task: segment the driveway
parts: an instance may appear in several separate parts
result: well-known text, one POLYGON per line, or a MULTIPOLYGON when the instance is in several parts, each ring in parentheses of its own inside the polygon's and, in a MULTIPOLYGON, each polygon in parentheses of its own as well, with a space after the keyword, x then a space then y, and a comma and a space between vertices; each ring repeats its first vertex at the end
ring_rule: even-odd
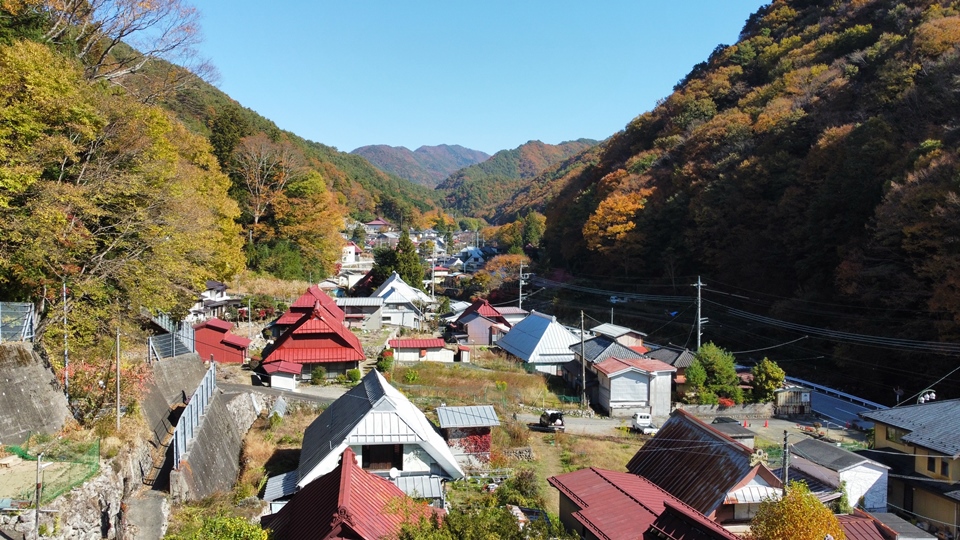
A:
MULTIPOLYGON (((629 425, 629 418, 620 419, 575 417, 571 416, 564 416, 565 433, 605 436, 618 434, 617 428, 621 426, 625 426, 629 425)), ((516 419, 526 424, 533 423, 539 423, 539 416, 537 415, 522 413, 518 413, 516 419)))

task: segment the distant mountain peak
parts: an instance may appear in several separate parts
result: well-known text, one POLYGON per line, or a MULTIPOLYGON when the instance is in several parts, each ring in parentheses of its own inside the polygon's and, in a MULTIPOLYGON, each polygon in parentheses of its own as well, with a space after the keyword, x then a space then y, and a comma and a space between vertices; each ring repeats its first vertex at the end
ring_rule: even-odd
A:
POLYGON ((350 152, 366 159, 377 168, 415 183, 433 188, 450 175, 458 170, 487 160, 490 156, 483 152, 456 145, 440 144, 442 145, 424 145, 412 151, 404 147, 395 147, 387 145, 369 145, 358 148, 350 152))

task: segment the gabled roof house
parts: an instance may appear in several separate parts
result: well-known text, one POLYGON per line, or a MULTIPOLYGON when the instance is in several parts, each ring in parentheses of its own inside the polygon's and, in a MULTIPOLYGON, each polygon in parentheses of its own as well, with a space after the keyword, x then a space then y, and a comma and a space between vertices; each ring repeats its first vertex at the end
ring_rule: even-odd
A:
POLYGON ((608 337, 614 339, 624 346, 632 348, 644 346, 643 339, 647 335, 627 327, 616 325, 612 323, 604 323, 589 329, 592 333, 608 337))
POLYGON ((884 512, 887 508, 888 467, 864 456, 816 439, 804 439, 790 445, 790 474, 800 471, 837 490, 844 481, 848 499, 854 504, 862 500, 862 507, 870 512, 884 512))
POLYGON ((247 350, 251 342, 250 339, 231 333, 234 324, 214 317, 194 325, 194 346, 197 353, 203 361, 210 360, 225 363, 243 363, 247 356, 247 350))
POLYGON ((635 358, 625 359, 611 357, 594 365, 593 368, 597 375, 599 396, 598 403, 611 416, 630 416, 637 411, 651 414, 655 418, 665 418, 670 414, 671 400, 671 380, 675 368, 661 361, 647 358, 635 358))
POLYGON ((644 444, 627 464, 627 471, 643 477, 728 529, 747 526, 764 499, 781 497, 782 483, 766 465, 752 459, 753 450, 735 441, 681 409, 676 409, 652 439, 644 444))
POLYGON ((585 539, 700 540, 734 540, 739 538, 696 510, 644 478, 628 473, 591 468, 549 477, 547 482, 560 492, 560 519, 566 529, 585 539))
POLYGON ((875 449, 856 452, 890 467, 887 500, 888 505, 929 524, 932 529, 956 537, 960 534, 957 518, 960 514, 960 429, 957 421, 960 417, 960 400, 955 399, 922 403, 860 413, 860 417, 875 422, 875 449))
POLYGON ((585 370, 587 397, 592 404, 599 401, 599 381, 595 365, 609 358, 615 357, 626 360, 642 358, 643 355, 619 343, 612 338, 601 335, 588 338, 581 343, 580 339, 569 347, 575 358, 563 366, 563 376, 568 385, 578 393, 582 392, 583 386, 582 378, 585 370), (581 356, 586 359, 585 369, 581 364, 582 360, 581 356))
POLYGON ((461 314, 454 322, 456 329, 466 335, 465 340, 461 335, 460 342, 469 345, 492 345, 497 343, 502 335, 506 334, 512 326, 497 308, 490 305, 487 299, 477 299, 465 310, 461 314))
POLYGON ((263 528, 271 530, 274 538, 297 540, 322 540, 345 539, 377 540, 396 536, 405 522, 418 520, 440 510, 416 504, 390 481, 365 471, 359 465, 355 453, 348 447, 341 456, 339 465, 328 473, 312 481, 277 512, 260 518, 263 528))
POLYGON ((269 479, 264 498, 269 501, 286 499, 318 478, 335 469, 342 453, 348 448, 356 454, 363 470, 389 477, 405 493, 421 498, 443 500, 442 481, 462 478, 464 473, 448 446, 429 420, 401 393, 387 382, 379 372, 372 370, 357 385, 335 401, 305 430, 299 464, 296 470, 269 479))
POLYGON ((344 311, 337 305, 336 300, 326 293, 318 285, 311 285, 307 291, 291 304, 286 312, 271 324, 271 332, 275 338, 280 336, 288 328, 299 321, 304 314, 310 313, 318 302, 334 317, 343 322, 345 318, 344 311))
POLYGON ((435 301, 424 292, 409 285, 395 271, 369 296, 383 298, 383 307, 381 312, 382 324, 419 329, 423 316, 420 306, 430 305, 435 301))
POLYGON ((524 362, 533 365, 537 371, 553 375, 559 375, 561 366, 575 358, 569 347, 574 343, 579 343, 579 339, 558 322, 555 317, 532 311, 530 315, 511 328, 509 332, 500 339, 497 344, 500 348, 524 362))
POLYGON ((343 325, 342 320, 317 301, 311 311, 303 315, 292 325, 270 346, 264 350, 264 363, 284 360, 302 365, 302 375, 310 375, 315 367, 321 366, 325 369, 328 377, 345 374, 347 370, 359 367, 359 362, 365 359, 365 354, 357 336, 343 325))

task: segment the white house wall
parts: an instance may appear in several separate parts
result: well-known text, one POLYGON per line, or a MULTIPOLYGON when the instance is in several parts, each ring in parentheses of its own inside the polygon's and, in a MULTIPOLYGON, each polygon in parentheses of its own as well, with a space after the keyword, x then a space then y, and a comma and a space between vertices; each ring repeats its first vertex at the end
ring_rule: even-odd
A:
POLYGON ((846 482, 846 489, 851 505, 856 505, 862 496, 864 498, 863 505, 866 510, 872 512, 878 511, 885 512, 887 505, 887 469, 869 463, 865 463, 840 473, 840 479, 846 482))
POLYGON ((427 473, 431 472, 432 466, 437 463, 424 448, 419 445, 404 444, 403 449, 403 473, 414 472, 423 472, 427 473))
POLYGON ((444 348, 442 349, 428 349, 425 357, 420 358, 420 349, 396 349, 396 360, 399 362, 418 362, 423 361, 444 362, 448 362, 452 363, 454 361, 455 351, 444 348))
POLYGON ((660 372, 653 377, 650 384, 650 397, 651 413, 653 417, 659 419, 668 417, 671 411, 671 396, 672 390, 671 386, 672 376, 672 372, 660 372))

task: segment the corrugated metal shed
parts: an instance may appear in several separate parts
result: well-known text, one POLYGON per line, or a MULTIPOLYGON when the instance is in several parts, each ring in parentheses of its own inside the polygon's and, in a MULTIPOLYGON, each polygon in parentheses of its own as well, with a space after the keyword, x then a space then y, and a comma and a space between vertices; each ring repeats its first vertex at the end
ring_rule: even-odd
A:
POLYGON ((882 534, 878 527, 879 524, 869 517, 865 516, 845 515, 836 515, 845 534, 847 540, 887 540, 886 536, 882 534))
POLYGON ((479 405, 477 406, 445 407, 438 407, 436 410, 438 417, 439 424, 442 429, 452 428, 473 427, 483 427, 496 426, 500 425, 498 417, 492 405, 479 405))
POLYGON ((593 333, 610 337, 615 339, 628 334, 633 333, 646 338, 646 334, 634 330, 630 328, 617 325, 610 323, 604 323, 589 329, 593 333))
POLYGON ((676 409, 653 438, 642 446, 626 466, 629 472, 643 476, 682 501, 709 516, 723 503, 728 493, 745 481, 760 480, 772 487, 779 488, 782 484, 765 465, 751 466, 751 449, 719 432, 681 409, 676 409))
POLYGON ((444 499, 444 494, 441 477, 436 476, 418 475, 416 476, 400 476, 393 481, 397 487, 407 495, 414 498, 437 499, 444 499))
POLYGON ((569 348, 573 343, 579 343, 579 338, 568 331, 553 317, 533 311, 530 315, 515 325, 509 332, 499 339, 497 345, 509 353, 528 363, 562 363, 575 359, 569 348))
POLYGON ((955 423, 942 421, 946 418, 960 418, 960 399, 928 402, 923 404, 903 406, 881 410, 860 413, 861 417, 880 423, 893 426, 910 432, 902 438, 903 441, 939 452, 955 459, 960 459, 960 432, 955 423))

